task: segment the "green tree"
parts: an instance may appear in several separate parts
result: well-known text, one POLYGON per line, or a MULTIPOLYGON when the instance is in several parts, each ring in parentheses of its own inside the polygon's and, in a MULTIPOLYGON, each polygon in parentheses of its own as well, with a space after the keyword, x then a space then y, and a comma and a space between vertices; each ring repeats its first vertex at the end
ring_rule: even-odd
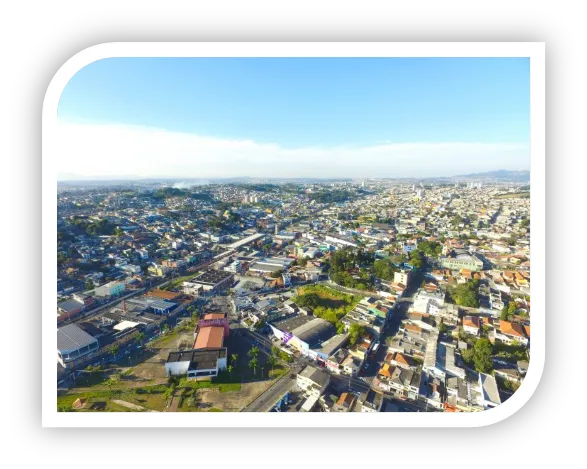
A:
POLYGON ((273 278, 278 278, 283 274, 284 270, 281 269, 274 272, 270 273, 270 277, 273 278))
POLYGON ((114 357, 118 354, 119 350, 119 346, 116 344, 111 344, 106 350, 114 357))
POLYGON ((250 358, 257 358, 259 354, 260 349, 256 346, 253 346, 247 353, 250 358))
POLYGON ((487 338, 482 338, 477 340, 474 346, 474 352, 473 361, 475 366, 475 370, 479 372, 487 373, 491 371, 493 367, 491 356, 493 352, 493 347, 487 338))
POLYGON ((139 332, 135 338, 136 341, 139 342, 139 343, 141 347, 143 346, 143 342, 145 338, 145 335, 143 331, 139 332))
POLYGON ((415 268, 417 269, 421 269, 423 265, 424 261, 422 255, 419 250, 416 249, 409 252, 409 264, 415 268))
POLYGON ((230 380, 232 381, 232 372, 234 368, 233 367, 231 363, 230 365, 228 365, 227 369, 229 373, 230 380))
POLYGON ((234 365, 237 363, 239 355, 237 353, 233 353, 231 356, 231 364, 234 365))
POLYGON ((85 283, 85 290, 91 290, 95 288, 94 282, 90 279, 87 279, 85 283))
POLYGON ((273 372, 274 368, 278 361, 277 357, 274 356, 274 355, 270 355, 268 359, 268 363, 269 363, 273 372))
POLYGON ((251 368, 252 368, 254 372, 255 377, 256 375, 256 369, 258 365, 258 360, 256 357, 252 357, 249 362, 250 369, 251 368))
POLYGON ((351 346, 356 344, 358 340, 364 336, 366 330, 364 325, 360 325, 356 323, 352 323, 349 329, 349 342, 351 346))

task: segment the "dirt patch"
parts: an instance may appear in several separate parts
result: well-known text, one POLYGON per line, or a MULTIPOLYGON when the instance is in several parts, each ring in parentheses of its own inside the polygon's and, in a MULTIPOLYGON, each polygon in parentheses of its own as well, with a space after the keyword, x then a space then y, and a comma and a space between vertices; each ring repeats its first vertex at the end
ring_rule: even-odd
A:
POLYGON ((265 382, 243 383, 239 391, 221 393, 218 389, 211 388, 209 389, 201 389, 197 391, 199 406, 203 409, 214 407, 226 412, 239 412, 248 405, 261 394, 267 390, 273 383, 273 381, 263 381, 265 382))

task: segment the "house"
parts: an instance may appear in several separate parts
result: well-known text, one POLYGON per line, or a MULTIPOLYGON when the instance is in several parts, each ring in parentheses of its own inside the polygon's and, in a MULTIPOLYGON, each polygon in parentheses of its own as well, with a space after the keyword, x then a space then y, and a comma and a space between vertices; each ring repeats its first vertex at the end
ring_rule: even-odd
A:
POLYGON ((98 340, 74 324, 69 324, 57 329, 57 361, 65 368, 80 357, 87 355, 99 349, 98 340))
POLYGON ((370 389, 370 390, 366 392, 361 394, 360 400, 361 406, 361 412, 372 412, 370 413, 380 412, 383 402, 383 394, 370 389))
POLYGON ((525 328, 521 324, 508 321, 500 320, 499 323, 499 328, 495 333, 495 338, 509 345, 515 343, 519 343, 527 346, 529 341, 528 337, 527 337, 525 328))
POLYGON ((464 332, 478 337, 480 330, 480 320, 478 316, 473 316, 469 315, 462 318, 462 325, 464 332))
POLYGON ((420 389, 422 374, 418 371, 410 369, 403 369, 399 367, 396 367, 389 381, 391 389, 395 390, 397 394, 413 399, 417 399, 420 393, 420 389))
POLYGON ((207 349, 184 351, 170 352, 167 360, 165 364, 165 368, 167 376, 185 376, 189 379, 194 379, 199 380, 203 379, 208 380, 218 375, 219 372, 227 368, 227 348, 207 349))
POLYGON ((494 375, 508 381, 513 382, 520 383, 522 380, 520 374, 516 368, 494 368, 494 375))
MULTIPOLYGON (((392 354, 388 354, 390 364, 405 369, 416 369, 419 365, 413 358, 408 355, 401 354, 396 352, 392 354)), ((387 362, 387 356, 386 359, 387 362)))
POLYGON ((356 396, 351 393, 343 392, 340 396, 336 403, 332 406, 331 411, 336 412, 351 412, 355 407, 357 400, 356 396))
POLYGON ((296 385, 303 391, 305 395, 319 398, 324 392, 330 381, 330 376, 324 371, 312 365, 308 365, 297 374, 296 385))

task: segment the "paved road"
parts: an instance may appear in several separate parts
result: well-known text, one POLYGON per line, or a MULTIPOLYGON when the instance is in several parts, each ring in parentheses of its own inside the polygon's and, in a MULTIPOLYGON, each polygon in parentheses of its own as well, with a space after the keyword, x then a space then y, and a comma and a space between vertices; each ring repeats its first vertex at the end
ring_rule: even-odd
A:
POLYGON ((298 374, 299 369, 294 369, 289 373, 281 378, 266 391, 262 394, 248 406, 241 411, 246 412, 267 412, 271 410, 283 396, 295 386, 296 382, 296 378, 291 378, 290 373, 298 374))

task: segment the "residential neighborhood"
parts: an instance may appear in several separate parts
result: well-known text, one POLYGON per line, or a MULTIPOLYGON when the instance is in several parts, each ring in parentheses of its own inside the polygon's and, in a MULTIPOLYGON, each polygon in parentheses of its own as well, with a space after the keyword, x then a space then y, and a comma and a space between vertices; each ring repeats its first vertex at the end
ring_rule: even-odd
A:
POLYGON ((59 411, 248 412, 481 412, 503 404, 523 383, 530 361, 530 202, 527 175, 518 181, 483 178, 378 179, 219 181, 206 184, 181 184, 159 181, 60 184, 58 188, 57 251, 57 405, 59 411))

